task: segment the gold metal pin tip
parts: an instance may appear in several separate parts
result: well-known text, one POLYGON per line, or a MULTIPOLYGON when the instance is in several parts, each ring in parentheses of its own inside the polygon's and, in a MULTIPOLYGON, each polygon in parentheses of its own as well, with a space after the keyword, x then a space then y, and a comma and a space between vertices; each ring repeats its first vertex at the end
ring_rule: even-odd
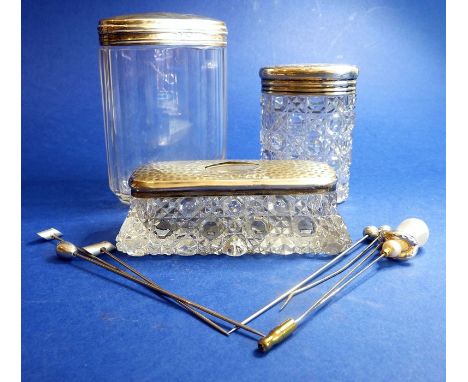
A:
POLYGON ((290 318, 285 321, 276 327, 266 336, 262 338, 258 341, 258 349, 263 352, 267 352, 275 345, 281 342, 294 332, 297 327, 297 324, 294 319, 290 318))

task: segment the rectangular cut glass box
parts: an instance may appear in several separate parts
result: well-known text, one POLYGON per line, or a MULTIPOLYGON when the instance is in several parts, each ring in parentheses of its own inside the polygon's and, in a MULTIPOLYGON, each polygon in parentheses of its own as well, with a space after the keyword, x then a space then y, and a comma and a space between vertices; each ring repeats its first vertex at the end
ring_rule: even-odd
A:
POLYGON ((262 91, 261 104, 262 110, 261 141, 261 155, 263 159, 309 159, 327 163, 336 170, 338 179, 337 186, 338 203, 348 198, 351 159, 352 135, 355 120, 356 80, 359 71, 355 66, 323 64, 311 64, 309 65, 280 66, 261 68, 260 73, 262 81, 262 91))
POLYGON ((210 254, 223 254, 238 256, 248 253, 274 254, 312 253, 335 254, 343 250, 351 243, 345 224, 336 209, 336 176, 334 170, 326 164, 312 161, 262 161, 230 161, 158 162, 145 165, 134 172, 129 182, 132 192, 129 213, 116 239, 118 249, 131 255, 140 256, 147 254, 177 254, 181 255, 210 254))
POLYGON ((225 157, 226 145, 226 58, 227 30, 224 22, 199 16, 168 13, 150 13, 121 16, 104 19, 99 22, 100 52, 100 62, 109 182, 111 190, 125 203, 130 199, 128 180, 132 172, 143 164, 156 161, 221 159, 225 157))

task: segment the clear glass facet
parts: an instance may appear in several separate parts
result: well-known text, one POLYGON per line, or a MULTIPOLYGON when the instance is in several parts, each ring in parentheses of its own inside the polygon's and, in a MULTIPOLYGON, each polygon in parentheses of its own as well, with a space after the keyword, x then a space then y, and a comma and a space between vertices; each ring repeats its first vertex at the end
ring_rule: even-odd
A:
POLYGON ((352 135, 355 118, 355 94, 337 96, 287 95, 263 93, 261 98, 262 114, 262 123, 260 136, 261 144, 261 155, 263 159, 310 159, 328 163, 336 170, 338 179, 337 186, 337 202, 343 202, 348 196, 351 159, 352 135))
POLYGON ((174 197, 160 198, 131 198, 130 211, 116 239, 118 249, 131 255, 140 256, 147 254, 178 254, 182 255, 209 254, 223 254, 238 256, 248 253, 266 254, 271 253, 286 255, 294 253, 313 253, 336 254, 350 245, 350 240, 345 224, 336 211, 336 191, 316 194, 229 196, 174 197))
POLYGON ((128 183, 129 176, 138 167, 151 161, 184 160, 222 159, 225 157, 226 137, 226 47, 163 46, 148 45, 146 46, 103 46, 100 50, 100 58, 104 119, 106 139, 109 181, 111 190, 123 201, 129 201, 130 190, 128 183))

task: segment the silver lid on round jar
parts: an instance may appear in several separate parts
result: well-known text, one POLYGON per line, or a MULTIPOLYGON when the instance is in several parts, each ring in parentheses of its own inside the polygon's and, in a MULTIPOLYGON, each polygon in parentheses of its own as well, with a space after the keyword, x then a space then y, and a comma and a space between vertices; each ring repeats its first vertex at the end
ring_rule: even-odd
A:
POLYGON ((105 46, 114 45, 180 45, 203 46, 227 46, 227 28, 223 21, 195 15, 170 13, 144 13, 140 14, 125 15, 107 18, 99 21, 98 30, 101 45, 105 46))
POLYGON ((333 64, 301 64, 299 65, 286 65, 266 67, 261 68, 259 72, 262 83, 262 91, 267 93, 298 94, 335 95, 354 94, 356 90, 356 80, 358 76, 358 69, 355 65, 333 64))

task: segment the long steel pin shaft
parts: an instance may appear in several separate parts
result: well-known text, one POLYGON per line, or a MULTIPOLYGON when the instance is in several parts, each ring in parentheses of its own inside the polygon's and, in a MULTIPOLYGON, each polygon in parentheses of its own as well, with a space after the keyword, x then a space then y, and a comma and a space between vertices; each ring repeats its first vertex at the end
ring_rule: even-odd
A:
MULTIPOLYGON (((361 243, 366 240, 369 236, 365 235, 351 246, 324 265, 316 271, 287 291, 263 307, 252 314, 241 322, 242 324, 246 324, 250 322, 270 309, 276 305, 290 294, 301 287, 305 284, 325 271, 354 249, 361 243)), ((229 335, 238 329, 237 326, 228 331, 229 335)))
MULTIPOLYGON (((223 334, 229 336, 228 332, 220 326, 210 319, 197 311, 189 305, 184 303, 179 300, 172 300, 188 311, 193 314, 198 318, 206 323, 223 334)), ((136 275, 148 283, 149 283, 156 287, 161 288, 161 287, 150 279, 149 279, 127 263, 120 259, 102 247, 101 252, 105 254, 136 275)), ((169 299, 167 296, 161 296, 164 298, 169 299)), ((156 290, 152 292, 157 293, 156 290)))
POLYGON ((323 305, 356 279, 372 267, 384 257, 405 260, 412 258, 416 255, 418 248, 426 243, 429 236, 429 230, 425 222, 419 219, 413 218, 404 220, 393 232, 389 226, 382 226, 378 229, 372 226, 366 227, 364 231, 366 234, 373 235, 373 232, 380 231, 377 233, 382 239, 382 243, 380 243, 368 254, 363 258, 336 283, 316 301, 301 315, 297 319, 289 318, 271 330, 268 335, 262 338, 258 342, 258 349, 263 352, 267 352, 274 346, 282 342, 292 334, 303 320, 309 315, 323 305), (377 255, 373 255, 376 251, 380 251, 377 255))
MULTIPOLYGON (((210 319, 194 309, 189 305, 185 304, 177 299, 171 299, 166 296, 162 295, 161 297, 171 300, 177 303, 192 313, 201 320, 223 334, 229 336, 229 334, 227 331, 210 319)), ((121 260, 119 259, 104 248, 100 251, 108 255, 120 264, 141 278, 145 281, 152 284, 157 287, 162 288, 157 284, 151 280, 145 277, 135 269, 121 260)), ((115 270, 122 271, 122 270, 92 254, 84 249, 80 247, 76 247, 78 251, 84 255, 92 258, 104 265, 110 267, 114 268, 115 270)), ((62 242, 65 240, 55 234, 51 237, 58 241, 62 242)), ((151 290, 155 293, 159 293, 154 290, 151 290)))
MULTIPOLYGON (((210 309, 198 304, 165 290, 153 282, 149 282, 145 280, 141 281, 111 264, 99 258, 82 248, 76 247, 79 253, 75 254, 76 256, 106 269, 123 277, 131 280, 145 286, 150 289, 164 296, 169 297, 180 303, 193 306, 214 316, 232 324, 242 324, 242 328, 255 334, 262 336, 262 333, 252 328, 210 309)), ((192 311, 196 314, 201 316, 200 318, 217 329, 219 328, 223 334, 230 335, 224 329, 206 317, 196 311, 192 311)), ((50 237, 60 242, 65 242, 65 240, 53 233, 50 237)), ((121 260, 113 256, 120 263, 121 260)), ((142 277, 141 273, 138 277, 142 277)), ((127 263, 126 265, 130 267, 127 263)))
POLYGON ((141 280, 113 266, 102 260, 99 260, 77 252, 75 256, 108 270, 121 276, 162 294, 182 302, 205 312, 213 316, 221 319, 259 336, 264 337, 263 333, 244 324, 215 311, 204 306, 186 299, 178 295, 156 286, 143 280, 141 280))
POLYGON ((295 319, 290 318, 283 322, 272 330, 269 333, 266 337, 261 338, 258 342, 258 347, 260 351, 265 352, 269 351, 273 346, 283 341, 295 331, 302 320, 325 303, 368 269, 385 256, 384 252, 355 274, 354 273, 367 261, 374 255, 375 251, 379 249, 380 245, 375 248, 366 256, 332 287, 326 292, 308 309, 299 317, 295 319))
POLYGON ((298 318, 294 320, 297 324, 314 311, 329 300, 358 277, 371 267, 382 258, 386 255, 385 254, 381 254, 358 272, 354 275, 352 274, 363 265, 369 258, 373 256, 380 246, 378 246, 365 257, 332 287, 326 292, 308 309, 298 318))
POLYGON ((340 274, 350 267, 353 264, 365 255, 368 250, 377 243, 381 238, 377 237, 365 248, 357 255, 342 267, 335 271, 322 278, 292 292, 287 298, 281 307, 281 311, 286 307, 293 297, 294 297, 298 294, 302 293, 323 283, 332 278, 340 274))

